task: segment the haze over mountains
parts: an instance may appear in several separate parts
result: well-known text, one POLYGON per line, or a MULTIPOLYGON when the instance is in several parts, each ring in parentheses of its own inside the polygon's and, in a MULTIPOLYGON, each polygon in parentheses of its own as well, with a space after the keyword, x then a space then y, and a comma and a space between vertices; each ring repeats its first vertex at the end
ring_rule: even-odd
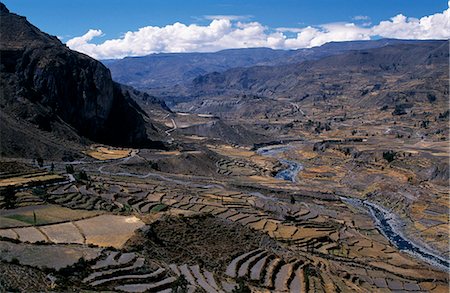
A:
POLYGON ((294 102, 300 102, 305 99, 310 101, 328 99, 334 96, 346 95, 356 100, 359 105, 395 108, 399 104, 405 103, 404 95, 412 93, 410 100, 426 101, 428 94, 435 92, 440 100, 445 100, 448 52, 448 41, 427 41, 380 39, 382 40, 329 43, 316 48, 286 51, 261 48, 228 50, 212 53, 158 54, 146 56, 103 61, 111 70, 113 78, 119 81, 136 87, 163 99, 173 107, 176 103, 198 100, 196 104, 178 105, 178 110, 194 109, 200 113, 204 111, 215 114, 223 111, 203 102, 213 97, 223 97, 219 103, 224 104, 231 97, 242 95, 250 95, 274 99, 282 97, 294 102), (387 80, 388 75, 396 78, 387 80), (417 80, 417 84, 410 81, 417 80))
POLYGON ((140 89, 147 89, 173 86, 179 84, 185 84, 191 82, 193 78, 212 72, 222 72, 232 68, 259 66, 265 65, 270 66, 298 63, 309 60, 314 60, 352 50, 358 50, 382 47, 388 45, 419 42, 410 40, 382 39, 370 41, 332 42, 321 46, 308 49, 288 50, 277 50, 266 48, 234 49, 230 49, 212 53, 162 53, 139 57, 128 57, 120 59, 101 60, 110 69, 113 77, 116 81, 133 86, 140 89))

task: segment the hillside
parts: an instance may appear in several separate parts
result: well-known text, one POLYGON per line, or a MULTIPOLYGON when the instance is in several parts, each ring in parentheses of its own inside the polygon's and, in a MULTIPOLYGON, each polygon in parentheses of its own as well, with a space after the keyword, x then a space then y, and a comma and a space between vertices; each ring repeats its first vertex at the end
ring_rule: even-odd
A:
POLYGON ((167 53, 153 54, 141 57, 128 57, 117 60, 105 60, 101 61, 111 70, 113 80, 141 89, 162 89, 170 91, 174 85, 189 83, 198 76, 214 72, 222 72, 234 68, 268 65, 272 66, 276 65, 297 63, 309 60, 314 60, 352 50, 382 47, 391 44, 410 42, 400 40, 382 39, 374 41, 336 42, 328 43, 322 46, 313 48, 294 50, 276 50, 265 48, 231 49, 210 53, 167 53))
MULTIPOLYGON (((448 94, 448 42, 442 41, 422 41, 420 42, 395 44, 382 47, 362 50, 354 50, 341 54, 325 57, 320 59, 293 64, 274 66, 259 66, 247 68, 236 68, 220 73, 216 72, 200 76, 194 79, 187 91, 194 101, 178 105, 178 109, 197 108, 201 106, 208 106, 207 112, 215 113, 211 106, 211 101, 216 97, 226 103, 228 99, 223 98, 244 95, 256 95, 268 99, 287 100, 291 102, 313 102, 331 100, 340 97, 345 97, 355 106, 380 108, 384 106, 394 109, 396 105, 413 102, 444 102, 448 94)), ((202 108, 197 110, 202 113, 202 108)))
POLYGON ((25 18, 9 12, 4 5, 0 3, 0 15, 1 19, 0 32, 1 36, 0 49, 1 58, 0 79, 1 95, 0 104, 2 156, 21 156, 54 155, 61 158, 65 152, 75 151, 88 140, 122 146, 152 146, 153 144, 146 130, 152 125, 147 116, 130 97, 122 93, 121 86, 112 80, 109 70, 99 62, 83 54, 70 50, 55 37, 48 35, 29 23, 25 18))

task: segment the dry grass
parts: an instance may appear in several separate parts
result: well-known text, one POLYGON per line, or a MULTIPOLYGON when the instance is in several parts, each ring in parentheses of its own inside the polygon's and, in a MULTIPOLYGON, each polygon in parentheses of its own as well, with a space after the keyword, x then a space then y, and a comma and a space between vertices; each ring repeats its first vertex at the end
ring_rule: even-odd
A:
POLYGON ((86 151, 86 154, 98 160, 106 160, 119 159, 127 157, 130 155, 131 151, 130 149, 114 149, 110 147, 106 147, 100 146, 102 147, 94 147, 93 149, 86 151))
POLYGON ((22 176, 3 179, 0 179, 0 187, 13 186, 19 186, 31 183, 44 183, 48 181, 59 180, 61 180, 65 178, 59 175, 53 174, 46 173, 48 174, 42 175, 34 176, 22 176))
POLYGON ((144 223, 139 219, 133 216, 126 217, 126 216, 103 215, 101 216, 75 222, 78 228, 82 231, 86 239, 86 243, 93 244, 98 246, 107 247, 111 246, 116 248, 120 248, 134 235, 134 231, 144 226, 144 223))

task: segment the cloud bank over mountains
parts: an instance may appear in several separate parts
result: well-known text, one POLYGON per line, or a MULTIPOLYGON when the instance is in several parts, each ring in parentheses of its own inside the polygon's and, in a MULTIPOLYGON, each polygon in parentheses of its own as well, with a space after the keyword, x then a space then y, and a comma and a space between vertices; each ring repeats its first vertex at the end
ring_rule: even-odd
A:
MULTIPOLYGON (((366 24, 344 23, 332 23, 316 26, 285 28, 270 28, 258 22, 243 22, 247 17, 220 15, 206 17, 213 20, 206 26, 194 24, 187 25, 179 22, 161 27, 155 26, 147 26, 134 31, 127 32, 119 39, 110 39, 98 44, 92 42, 94 38, 104 35, 100 29, 90 29, 85 35, 69 39, 66 44, 72 49, 79 51, 98 59, 121 58, 127 56, 141 56, 153 53, 186 52, 211 52, 233 48, 267 47, 275 49, 294 49, 315 47, 333 41, 368 40, 375 37, 407 39, 450 39, 450 2, 449 0, 449 8, 442 12, 420 18, 411 18, 400 14, 372 26, 366 24)), ((368 20, 358 15, 354 20, 368 20)))

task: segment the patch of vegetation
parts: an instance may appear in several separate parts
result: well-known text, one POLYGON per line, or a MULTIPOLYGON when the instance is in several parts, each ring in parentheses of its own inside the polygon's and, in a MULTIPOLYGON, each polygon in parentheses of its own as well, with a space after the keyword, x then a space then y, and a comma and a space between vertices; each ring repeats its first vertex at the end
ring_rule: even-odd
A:
POLYGON ((318 275, 316 269, 309 264, 305 266, 303 272, 304 272, 305 288, 305 292, 308 292, 310 287, 310 282, 309 278, 312 277, 317 277, 318 275))
POLYGON ((87 181, 89 180, 89 176, 87 174, 84 170, 79 171, 77 174, 74 175, 74 176, 77 181, 87 181))
POLYGON ((34 187, 32 191, 33 195, 37 196, 43 198, 41 197, 45 197, 47 196, 47 192, 44 188, 40 187, 34 187))
POLYGON ((450 111, 448 110, 443 113, 439 113, 438 119, 439 118, 440 120, 444 120, 449 118, 450 111))
POLYGON ((427 98, 430 103, 432 103, 436 101, 437 100, 436 95, 432 94, 433 93, 428 93, 427 98))
POLYGON ((38 166, 42 168, 44 164, 44 162, 43 158, 39 157, 35 159, 37 160, 36 161, 38 165, 38 166))
POLYGON ((66 168, 66 173, 70 174, 74 174, 75 171, 73 165, 66 165, 65 170, 66 168))
POLYGON ((167 210, 168 206, 167 208, 167 205, 160 203, 162 204, 159 204, 155 206, 151 209, 151 212, 159 212, 167 210))
POLYGON ((395 151, 389 150, 390 151, 383 152, 383 158, 389 163, 390 163, 396 159, 397 153, 395 151))
POLYGON ((429 127, 430 121, 428 120, 424 120, 420 122, 419 126, 422 128, 428 129, 427 128, 429 127))
POLYGON ((208 270, 215 272, 219 272, 224 270, 234 255, 242 254, 258 247, 263 239, 269 243, 276 245, 268 237, 263 234, 253 231, 248 228, 208 215, 202 215, 178 217, 171 216, 167 216, 151 224, 148 228, 129 240, 126 247, 130 251, 137 251, 147 257, 153 259, 162 260, 169 263, 195 263, 208 270))
POLYGON ((58 290, 66 292, 75 285, 80 284, 80 281, 88 275, 90 271, 90 267, 91 263, 87 261, 83 258, 80 258, 76 263, 71 266, 59 269, 55 274, 56 278, 56 282, 58 290))
POLYGON ((6 209, 11 209, 15 207, 16 205, 17 199, 14 187, 10 186, 5 187, 5 188, 0 190, 0 197, 1 195, 4 199, 4 205, 6 209))
POLYGON ((187 289, 188 283, 188 282, 184 276, 185 275, 180 275, 177 279, 172 285, 172 292, 179 293, 187 293, 188 291, 188 287, 187 289))
POLYGON ((48 224, 49 222, 44 220, 40 218, 33 212, 33 215, 15 214, 3 216, 6 218, 7 218, 23 222, 24 223, 35 225, 37 225, 48 224))
POLYGON ((412 104, 406 103, 404 104, 399 104, 395 105, 395 108, 393 112, 392 111, 392 115, 396 116, 397 115, 403 115, 407 114, 406 109, 411 108, 412 108, 412 104))
POLYGON ((239 278, 237 287, 235 287, 232 291, 232 293, 251 293, 251 291, 242 278, 239 278))

